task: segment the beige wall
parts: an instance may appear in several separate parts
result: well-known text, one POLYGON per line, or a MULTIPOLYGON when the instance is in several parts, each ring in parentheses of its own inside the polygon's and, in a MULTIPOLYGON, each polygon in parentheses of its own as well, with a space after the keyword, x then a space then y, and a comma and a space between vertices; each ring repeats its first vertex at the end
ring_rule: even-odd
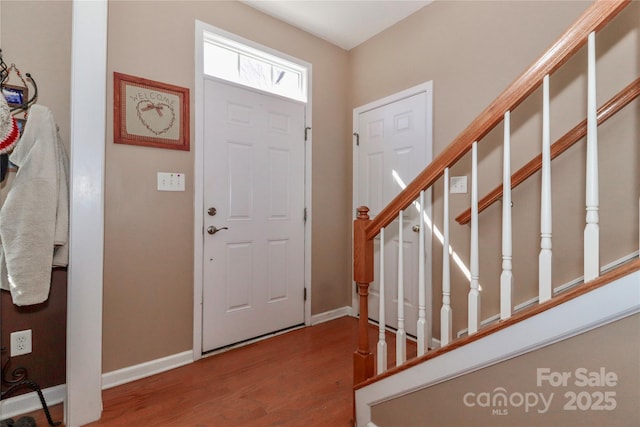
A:
MULTIPOLYGON (((30 73, 36 82, 39 89, 37 102, 50 108, 60 129, 61 137, 69 150, 70 104, 71 35, 71 3, 67 1, 31 1, 3 0, 0 5, 1 13, 0 42, 5 63, 9 66, 14 62, 23 75, 30 73)), ((12 72, 8 84, 22 85, 16 74, 12 72)))
MULTIPOLYGON (((349 129, 347 103, 347 52, 237 2, 168 1, 164 2, 110 1, 109 7, 108 54, 108 89, 112 91, 112 73, 115 71, 190 88, 192 103, 191 137, 193 142, 194 56, 195 19, 200 20, 311 63, 313 68, 312 252, 312 315, 350 304, 349 269, 350 250, 349 153, 349 129)), ((107 372, 191 349, 193 317, 193 202, 194 153, 114 144, 112 128, 108 125, 106 160, 105 250, 103 370, 107 372), (187 179, 185 193, 158 193, 155 188, 157 171, 185 172, 187 179)), ((109 98, 107 123, 112 123, 112 100, 109 98)))
POLYGON ((640 352, 640 315, 637 314, 578 336, 504 362, 373 407, 372 420, 378 427, 425 427, 474 425, 495 427, 511 426, 636 426, 640 417, 638 380, 640 376, 638 359, 640 352), (491 398, 500 394, 499 388, 504 389, 503 393, 510 401, 507 406, 485 405, 487 395, 491 398), (552 373, 565 373, 566 384, 551 382, 543 378, 552 373), (599 404, 614 409, 608 410, 590 409, 589 400, 594 404, 599 404), (526 405, 519 405, 521 395, 531 403, 527 413, 526 405), (610 396, 603 402, 605 392, 610 396), (591 382, 584 382, 585 375, 591 382), (578 402, 572 401, 575 397, 579 398, 578 402))
MULTIPOLYGON (((434 81, 434 155, 438 154, 504 89, 551 45, 590 3, 582 1, 538 2, 436 1, 350 52, 350 109, 426 81, 434 81)), ((600 128, 600 177, 601 265, 638 250, 637 232, 638 222, 637 200, 640 195, 639 102, 635 101, 618 116, 600 128)), ((555 161, 552 166, 554 285, 561 285, 582 275, 582 236, 584 225, 585 188, 584 184, 585 146, 584 140, 555 161)), ((640 1, 634 3, 597 36, 598 68, 598 104, 602 103, 638 76, 640 68, 640 1)), ((537 295, 537 255, 540 245, 539 217, 540 177, 539 173, 513 192, 515 302, 519 303, 537 295)), ((586 117, 586 54, 584 49, 551 78, 551 138, 555 140, 586 117)), ((501 245, 500 202, 480 216, 480 281, 482 288, 482 319, 499 313, 498 297, 501 245)), ((541 93, 539 89, 512 113, 512 171, 516 170, 541 151, 541 93)), ((479 144, 479 192, 481 196, 501 183, 502 129, 501 124, 479 144)), ((469 266, 469 225, 460 226, 452 219, 469 206, 470 194, 450 196, 452 247, 469 266)), ((466 328, 466 296, 470 284, 452 262, 454 331, 466 328)), ((442 248, 434 238, 434 299, 437 307, 441 300, 440 291, 442 248)), ((435 225, 442 228, 442 182, 441 178, 436 184, 433 198, 435 225)), ((470 153, 452 168, 451 175, 470 175, 470 153)), ((439 337, 439 319, 435 315, 434 336, 439 337)))

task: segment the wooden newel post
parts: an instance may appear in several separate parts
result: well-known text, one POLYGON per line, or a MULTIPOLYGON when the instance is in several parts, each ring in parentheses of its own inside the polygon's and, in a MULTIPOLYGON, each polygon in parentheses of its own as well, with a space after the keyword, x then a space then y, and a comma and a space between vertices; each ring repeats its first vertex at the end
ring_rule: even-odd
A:
POLYGON ((368 214, 369 209, 364 206, 357 208, 358 214, 354 224, 354 279, 358 287, 359 301, 359 330, 358 347, 354 354, 354 385, 374 376, 374 358, 369 349, 368 326, 368 288, 373 279, 374 264, 373 259, 374 254, 373 243, 373 239, 366 239, 366 229, 370 221, 368 214))

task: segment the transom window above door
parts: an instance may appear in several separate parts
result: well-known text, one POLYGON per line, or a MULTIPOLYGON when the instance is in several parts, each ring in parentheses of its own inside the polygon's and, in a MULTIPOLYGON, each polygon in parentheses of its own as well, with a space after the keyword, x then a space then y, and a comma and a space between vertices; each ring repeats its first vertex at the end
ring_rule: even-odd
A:
POLYGON ((203 72, 208 75, 303 102, 307 102, 307 67, 298 64, 267 52, 216 34, 204 31, 204 51, 203 72))

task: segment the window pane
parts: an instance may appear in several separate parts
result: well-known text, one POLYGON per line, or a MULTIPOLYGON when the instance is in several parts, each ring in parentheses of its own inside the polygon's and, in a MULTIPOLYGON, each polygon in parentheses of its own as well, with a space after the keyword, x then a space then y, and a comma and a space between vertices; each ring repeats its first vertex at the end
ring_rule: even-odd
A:
POLYGON ((271 65, 267 63, 248 56, 240 55, 240 80, 244 83, 257 88, 266 89, 271 89, 271 65))
POLYGON ((205 74, 233 82, 301 101, 307 101, 306 89, 307 69, 304 65, 297 64, 279 56, 228 38, 211 33, 205 32, 203 65, 205 74))
POLYGON ((274 66, 273 69, 273 83, 276 89, 280 93, 287 94, 295 97, 301 90, 301 83, 300 74, 292 71, 279 68, 274 66))
POLYGON ((224 79, 234 81, 238 81, 238 53, 211 43, 205 43, 204 48, 204 73, 224 79))

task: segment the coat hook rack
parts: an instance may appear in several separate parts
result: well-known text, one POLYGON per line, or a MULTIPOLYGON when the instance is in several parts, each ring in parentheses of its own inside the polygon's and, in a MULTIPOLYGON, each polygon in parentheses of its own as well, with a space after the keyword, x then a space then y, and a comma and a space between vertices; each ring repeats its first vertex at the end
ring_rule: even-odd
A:
POLYGON ((8 78, 8 68, 6 64, 3 59, 2 52, 1 48, 0 50, 0 85, 4 85, 4 81, 8 78))
POLYGON ((0 86, 4 88, 9 78, 9 74, 14 71, 20 79, 24 88, 28 89, 27 81, 30 83, 33 89, 32 95, 29 99, 24 99, 22 103, 18 104, 12 104, 11 112, 13 113, 23 111, 27 111, 31 105, 32 105, 36 102, 38 95, 38 88, 34 79, 30 73, 25 73, 26 81, 21 72, 13 62, 9 67, 5 62, 2 53, 2 49, 0 49, 0 86))

